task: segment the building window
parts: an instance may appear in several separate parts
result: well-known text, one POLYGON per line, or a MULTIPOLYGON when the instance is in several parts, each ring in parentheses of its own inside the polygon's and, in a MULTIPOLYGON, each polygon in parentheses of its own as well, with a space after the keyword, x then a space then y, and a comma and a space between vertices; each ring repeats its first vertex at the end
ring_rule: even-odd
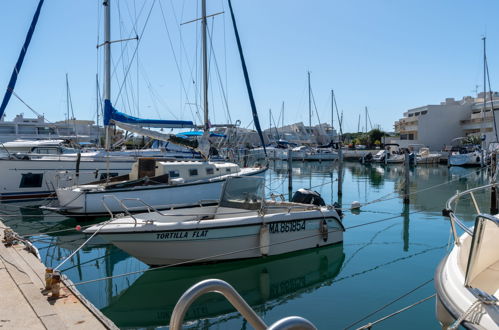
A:
MULTIPOLYGON (((108 173, 101 173, 100 176, 100 180, 104 180, 108 178, 108 173)), ((114 172, 110 173, 109 174, 109 178, 116 177, 118 176, 118 173, 114 172)))
POLYGON ((206 170, 206 174, 209 175, 213 175, 214 173, 214 169, 212 168, 207 168, 206 170))
POLYGON ((175 178, 180 177, 180 175, 178 171, 169 171, 169 177, 171 178, 175 178))
POLYGON ((22 174, 22 176, 19 188, 37 188, 42 186, 43 178, 43 174, 38 174, 29 173, 25 174, 22 174))
POLYGON ((198 174, 198 170, 196 169, 190 169, 189 171, 189 175, 192 176, 197 176, 198 174))

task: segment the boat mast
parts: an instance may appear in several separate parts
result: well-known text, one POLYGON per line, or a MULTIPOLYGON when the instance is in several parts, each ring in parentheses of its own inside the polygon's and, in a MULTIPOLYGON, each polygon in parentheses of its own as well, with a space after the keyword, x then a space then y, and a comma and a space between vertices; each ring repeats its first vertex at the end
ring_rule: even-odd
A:
POLYGON ((207 31, 206 8, 206 0, 202 0, 202 46, 203 68, 203 86, 204 108, 204 133, 209 131, 208 106, 208 74, 207 51, 207 31))
MULTIPOLYGON (((110 42, 110 4, 111 0, 103 0, 104 12, 104 88, 103 90, 104 102, 110 102, 111 88, 111 70, 110 59, 111 55, 110 42)), ((105 127, 106 132, 105 145, 105 149, 108 150, 110 149, 111 141, 110 142, 111 134, 111 128, 109 122, 105 127)))
POLYGON ((486 73, 487 69, 486 64, 486 38, 485 36, 482 38, 483 42, 483 85, 484 89, 483 90, 484 92, 483 97, 482 118, 482 122, 480 128, 480 136, 481 134, 482 136, 485 117, 486 103, 486 90, 487 92, 486 85, 486 73))
POLYGON ((312 116, 311 111, 311 93, 310 76, 310 71, 307 72, 308 76, 308 94, 309 112, 309 125, 310 131, 312 126, 311 124, 311 120, 312 116))
POLYGON ((334 135, 333 137, 334 127, 334 90, 331 90, 331 124, 331 129, 332 141, 334 141, 334 135))
POLYGON ((368 131, 367 120, 368 120, 367 115, 368 117, 367 112, 367 106, 365 106, 365 131, 366 135, 368 131))

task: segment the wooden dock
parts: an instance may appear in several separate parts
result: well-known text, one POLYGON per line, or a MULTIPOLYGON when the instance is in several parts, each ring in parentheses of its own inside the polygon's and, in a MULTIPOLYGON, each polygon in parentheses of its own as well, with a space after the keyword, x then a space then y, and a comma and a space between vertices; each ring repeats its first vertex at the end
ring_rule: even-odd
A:
MULTIPOLYGON (((51 293, 44 292, 45 282, 45 266, 34 254, 28 251, 23 243, 7 246, 2 243, 0 247, 0 329, 7 329, 118 329, 114 324, 89 302, 73 287, 68 287, 69 283, 67 279, 62 279, 60 297, 56 299, 51 298, 51 293)), ((0 220, 0 237, 3 242, 5 224, 0 220)))

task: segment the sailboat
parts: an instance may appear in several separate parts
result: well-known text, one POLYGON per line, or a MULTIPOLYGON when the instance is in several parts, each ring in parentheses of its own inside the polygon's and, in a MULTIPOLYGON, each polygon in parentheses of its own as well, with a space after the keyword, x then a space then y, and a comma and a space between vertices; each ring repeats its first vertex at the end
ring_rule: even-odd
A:
MULTIPOLYGON (((208 118, 207 97, 205 97, 205 133, 199 144, 197 151, 177 151, 171 152, 167 149, 150 149, 126 151, 111 151, 111 124, 115 124, 129 131, 162 141, 171 141, 174 137, 145 129, 141 126, 168 128, 197 128, 192 121, 143 119, 134 117, 118 111, 113 106, 110 100, 111 93, 110 70, 110 30, 105 31, 107 43, 102 44, 105 60, 104 83, 104 122, 106 126, 106 150, 100 150, 89 152, 64 153, 53 155, 24 155, 20 157, 9 155, 0 159, 0 177, 4 178, 0 183, 0 200, 38 199, 55 196, 56 188, 66 188, 101 180, 107 180, 111 177, 122 177, 130 174, 133 166, 139 157, 160 157, 165 161, 180 159, 201 159, 199 151, 204 152, 205 157, 209 154, 208 131, 208 118)), ((23 47, 20 58, 17 64, 11 81, 15 81, 27 47, 23 47)), ((14 83, 9 83, 8 92, 2 105, 4 109, 14 87, 14 83)), ((40 2, 35 18, 39 15, 40 8, 43 1, 40 2)), ((104 1, 105 8, 110 6, 109 1, 104 1)), ((30 39, 34 28, 33 26, 28 34, 30 39)), ((205 96, 208 94, 206 86, 205 96)))
MULTIPOLYGON (((207 159, 203 161, 169 161, 150 159, 139 159, 134 165, 131 172, 125 176, 82 185, 56 189, 58 205, 47 208, 62 213, 84 215, 98 215, 110 212, 123 212, 123 208, 137 212, 154 209, 164 209, 197 205, 206 200, 218 200, 222 190, 223 182, 229 177, 237 175, 246 176, 257 175, 262 173, 267 169, 262 167, 241 168, 236 164, 228 162, 214 162, 208 161, 210 149, 210 145, 208 140, 210 135, 208 113, 208 80, 206 28, 203 24, 203 79, 204 101, 204 117, 203 134, 196 147, 207 159), (124 201, 128 201, 127 207, 124 201)), ((105 79, 104 90, 106 137, 106 145, 109 149, 110 124, 113 123, 130 131, 134 130, 158 139, 171 139, 170 136, 148 130, 134 126, 145 122, 150 126, 166 124, 163 120, 145 120, 129 116, 119 112, 112 105, 110 98, 110 90, 111 86, 110 77, 111 68, 110 61, 110 1, 104 1, 105 25, 104 60, 105 66, 104 75, 105 79)))

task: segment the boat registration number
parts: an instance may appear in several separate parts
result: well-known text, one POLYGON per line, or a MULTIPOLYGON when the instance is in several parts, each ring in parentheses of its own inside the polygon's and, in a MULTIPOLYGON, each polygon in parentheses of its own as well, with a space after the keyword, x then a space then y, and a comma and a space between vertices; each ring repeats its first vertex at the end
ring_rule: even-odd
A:
POLYGON ((306 229, 306 225, 304 220, 294 220, 292 221, 279 222, 271 223, 269 225, 269 233, 273 233, 294 232, 304 230, 306 229))

